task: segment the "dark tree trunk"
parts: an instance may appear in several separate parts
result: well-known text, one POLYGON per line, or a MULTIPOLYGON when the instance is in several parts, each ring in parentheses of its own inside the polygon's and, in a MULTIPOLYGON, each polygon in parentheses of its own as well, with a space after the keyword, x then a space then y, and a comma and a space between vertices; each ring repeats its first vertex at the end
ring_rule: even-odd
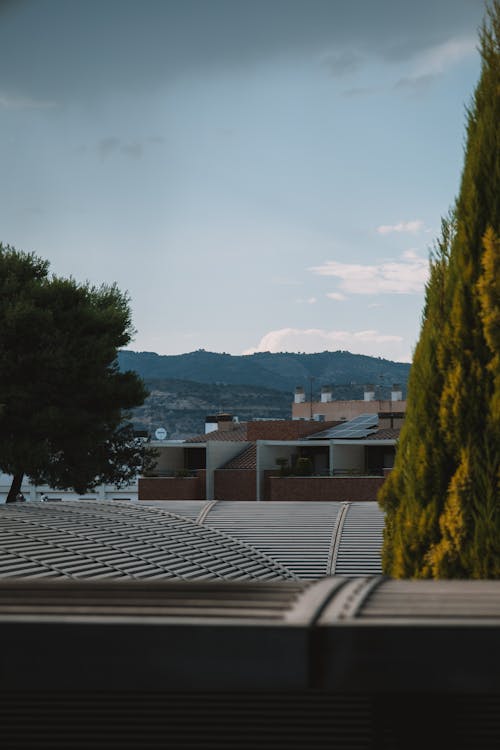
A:
POLYGON ((24 476, 24 472, 14 474, 12 482, 6 501, 6 503, 15 502, 18 494, 21 490, 21 487, 24 476))

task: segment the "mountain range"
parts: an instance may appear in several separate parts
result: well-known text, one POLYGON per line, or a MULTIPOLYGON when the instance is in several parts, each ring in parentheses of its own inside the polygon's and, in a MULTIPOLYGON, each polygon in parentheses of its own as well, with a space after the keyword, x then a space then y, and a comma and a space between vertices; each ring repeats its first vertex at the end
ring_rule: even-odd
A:
POLYGON ((304 386, 308 399, 318 400, 321 387, 326 385, 333 386, 334 399, 362 399, 365 384, 374 384, 377 398, 388 398, 393 384, 400 384, 405 397, 410 364, 341 351, 309 354, 301 353, 277 353, 263 352, 250 355, 233 355, 200 350, 180 355, 162 355, 152 352, 119 351, 118 363, 121 370, 133 370, 143 378, 150 393, 144 405, 133 411, 132 420, 138 428, 147 430, 152 434, 157 427, 165 427, 169 438, 181 439, 204 431, 205 416, 223 411, 229 412, 243 420, 257 418, 277 419, 290 418, 294 391, 297 386, 304 386))

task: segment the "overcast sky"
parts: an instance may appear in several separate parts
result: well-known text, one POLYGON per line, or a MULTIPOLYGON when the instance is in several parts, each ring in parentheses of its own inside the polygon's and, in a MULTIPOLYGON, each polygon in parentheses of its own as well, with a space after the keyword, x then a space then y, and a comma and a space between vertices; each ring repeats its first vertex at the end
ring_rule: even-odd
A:
POLYGON ((409 362, 419 331, 429 251, 458 190, 463 158, 466 110, 479 76, 478 29, 485 9, 482 0, 79 0, 0 0, 0 241, 49 259, 54 273, 97 283, 116 281, 130 296, 137 335, 129 348, 171 354, 199 349, 230 352, 346 350, 409 362))

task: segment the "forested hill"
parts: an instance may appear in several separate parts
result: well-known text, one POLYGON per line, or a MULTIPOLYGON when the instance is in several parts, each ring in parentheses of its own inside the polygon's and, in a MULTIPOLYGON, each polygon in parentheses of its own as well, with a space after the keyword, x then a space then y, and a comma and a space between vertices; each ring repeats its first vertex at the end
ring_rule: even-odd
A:
POLYGON ((316 397, 322 385, 334 385, 334 398, 362 398, 364 384, 370 383, 375 385, 381 398, 387 396, 393 383, 400 383, 405 394, 410 364, 350 353, 346 351, 324 352, 311 354, 266 352, 239 356, 201 350, 179 355, 161 355, 151 352, 137 352, 125 350, 119 352, 119 365, 121 370, 133 370, 146 380, 171 379, 195 381, 200 383, 255 386, 284 391, 292 395, 296 386, 303 386, 309 395, 311 384, 316 397))

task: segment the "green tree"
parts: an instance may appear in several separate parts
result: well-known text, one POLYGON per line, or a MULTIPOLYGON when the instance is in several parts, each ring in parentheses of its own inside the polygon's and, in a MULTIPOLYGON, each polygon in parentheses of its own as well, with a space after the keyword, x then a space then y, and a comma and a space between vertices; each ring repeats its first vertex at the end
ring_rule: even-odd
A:
POLYGON ((115 285, 97 287, 49 275, 49 263, 33 255, 0 244, 0 470, 14 476, 7 501, 15 500, 25 474, 35 483, 46 483, 55 488, 74 488, 78 493, 104 482, 119 485, 131 480, 141 469, 147 457, 143 442, 135 437, 131 424, 127 422, 128 410, 141 404, 147 395, 142 381, 133 372, 119 372, 116 352, 131 340, 133 334, 128 299, 115 285))
POLYGON ((482 63, 481 76, 467 116, 467 141, 460 190, 452 215, 443 224, 442 237, 431 263, 421 330, 409 378, 407 415, 393 472, 379 494, 379 500, 386 513, 383 558, 384 572, 395 577, 464 577, 477 578, 500 577, 500 513, 499 490, 500 452, 500 299, 499 287, 500 249, 499 237, 500 219, 500 0, 494 0, 488 7, 480 35, 482 63))

